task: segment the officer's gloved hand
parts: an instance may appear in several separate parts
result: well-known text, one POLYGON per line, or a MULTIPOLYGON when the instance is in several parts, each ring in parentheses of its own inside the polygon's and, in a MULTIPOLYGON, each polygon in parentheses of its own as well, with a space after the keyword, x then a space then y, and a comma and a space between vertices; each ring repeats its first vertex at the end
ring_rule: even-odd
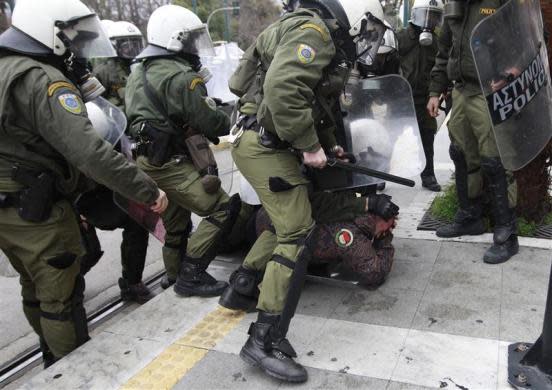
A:
POLYGON ((391 201, 391 197, 387 195, 381 194, 374 194, 367 197, 368 208, 368 212, 372 213, 386 220, 396 217, 399 213, 399 207, 391 201))

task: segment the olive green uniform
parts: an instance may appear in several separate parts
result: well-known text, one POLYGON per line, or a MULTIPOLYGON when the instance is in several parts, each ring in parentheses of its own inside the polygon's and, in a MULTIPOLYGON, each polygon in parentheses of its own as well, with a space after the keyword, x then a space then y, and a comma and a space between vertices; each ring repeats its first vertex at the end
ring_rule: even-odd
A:
POLYGON ((411 23, 406 28, 397 32, 400 61, 402 75, 407 79, 411 86, 414 99, 416 113, 426 159, 426 167, 421 176, 434 175, 433 163, 434 155, 434 150, 433 146, 437 125, 436 119, 430 116, 426 108, 429 95, 429 91, 430 73, 435 63, 435 59, 438 49, 435 39, 430 46, 422 46, 419 41, 419 33, 411 23))
MULTIPOLYGON (((451 116, 448 125, 451 143, 463 152, 467 164, 468 178, 468 196, 471 200, 481 196, 483 187, 483 179, 481 171, 481 158, 498 158, 499 155, 485 98, 482 93, 470 45, 471 34, 475 26, 482 20, 494 12, 503 4, 503 0, 478 0, 469 2, 463 19, 445 19, 439 39, 439 49, 434 67, 431 73, 430 96, 437 97, 446 90, 451 80, 455 83, 452 95, 453 105, 451 116)), ((510 207, 515 207, 517 198, 517 191, 515 182, 512 174, 508 172, 508 180, 509 184, 508 193, 510 207)))
MULTIPOLYGON (((168 278, 174 280, 178 276, 182 252, 186 249, 186 257, 207 264, 214 258, 215 243, 223 225, 229 217, 228 212, 229 197, 221 188, 215 193, 209 194, 204 190, 199 173, 183 151, 177 155, 171 156, 170 160, 161 166, 153 165, 145 155, 137 158, 138 166, 148 173, 167 194, 170 204, 162 217, 167 233, 163 250, 163 256, 168 278), (191 212, 205 218, 200 224, 188 243, 187 239, 191 228, 191 212)), ((167 121, 145 94, 143 84, 143 73, 146 65, 148 82, 164 106, 172 121, 182 126, 188 126, 200 132, 211 139, 227 134, 230 126, 230 121, 227 115, 216 107, 215 101, 207 97, 207 91, 203 81, 186 60, 178 57, 148 59, 137 65, 128 80, 126 91, 126 112, 131 125, 130 130, 133 136, 138 137, 142 124, 148 123, 156 127, 163 128, 167 126, 167 121)), ((173 135, 174 144, 184 142, 184 128, 173 129, 181 133, 181 138, 173 135)))
POLYGON ((0 85, 0 111, 3 119, 0 124, 0 193, 16 199, 25 187, 11 178, 12 168, 18 164, 37 173, 48 172, 54 174, 57 200, 48 218, 41 222, 29 222, 19 217, 17 205, 5 203, 0 210, 0 247, 20 276, 24 312, 33 329, 47 344, 56 357, 63 357, 87 339, 86 324, 76 324, 77 319, 86 321, 82 304, 84 283, 79 276, 79 258, 82 254, 77 217, 69 203, 86 187, 86 176, 117 191, 127 198, 146 204, 153 204, 158 196, 156 184, 98 136, 87 117, 86 109, 76 87, 56 68, 21 55, 2 55, 0 59, 2 74, 0 85))
POLYGON ((262 234, 245 259, 244 267, 251 269, 259 257, 265 258, 266 247, 272 248, 272 257, 266 268, 257 307, 261 311, 276 314, 281 313, 284 307, 293 270, 293 265, 299 258, 304 247, 304 242, 314 226, 307 187, 308 181, 301 172, 301 164, 297 154, 290 151, 289 146, 299 153, 317 151, 321 145, 328 149, 336 144, 333 134, 335 123, 325 107, 330 107, 341 92, 345 81, 343 76, 339 77, 329 65, 335 64, 336 50, 329 31, 324 22, 314 13, 301 9, 284 17, 266 29, 258 38, 254 48, 259 62, 259 77, 262 88, 257 97, 260 102, 256 117, 265 132, 284 143, 283 147, 271 148, 261 145, 261 136, 258 132, 247 130, 235 144, 232 155, 239 169, 256 191, 275 228, 277 243, 276 248, 271 237, 262 234), (287 185, 276 193, 269 188, 269 177, 280 178, 287 185))

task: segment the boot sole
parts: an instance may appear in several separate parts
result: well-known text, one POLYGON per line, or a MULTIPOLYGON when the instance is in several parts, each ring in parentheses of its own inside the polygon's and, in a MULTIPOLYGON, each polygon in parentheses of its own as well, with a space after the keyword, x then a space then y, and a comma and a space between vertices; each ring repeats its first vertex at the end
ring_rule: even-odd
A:
POLYGON ((285 377, 279 374, 273 372, 267 369, 260 364, 256 359, 252 357, 246 352, 242 349, 239 355, 241 359, 251 366, 254 367, 258 367, 264 372, 268 375, 272 377, 286 382, 297 383, 302 383, 306 382, 308 378, 293 378, 285 377))
POLYGON ((223 289, 222 291, 215 293, 199 293, 183 288, 177 288, 177 287, 176 283, 174 286, 174 290, 176 294, 182 297, 190 297, 194 296, 201 297, 216 297, 221 295, 224 291, 223 289))

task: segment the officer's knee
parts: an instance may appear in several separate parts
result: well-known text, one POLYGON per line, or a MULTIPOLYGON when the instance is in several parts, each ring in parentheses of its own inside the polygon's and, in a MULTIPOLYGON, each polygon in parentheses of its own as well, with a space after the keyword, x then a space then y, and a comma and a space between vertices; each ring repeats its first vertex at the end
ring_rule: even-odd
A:
POLYGON ((494 176, 501 175, 505 174, 505 170, 499 157, 481 157, 481 168, 486 176, 494 176))
POLYGON ((452 161, 456 164, 461 163, 465 163, 465 155, 462 149, 457 144, 451 143, 449 149, 449 154, 452 161))

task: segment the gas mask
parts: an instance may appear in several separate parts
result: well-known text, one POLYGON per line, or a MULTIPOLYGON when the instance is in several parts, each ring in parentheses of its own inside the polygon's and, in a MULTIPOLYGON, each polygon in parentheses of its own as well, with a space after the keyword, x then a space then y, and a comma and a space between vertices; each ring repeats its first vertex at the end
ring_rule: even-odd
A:
POLYGON ((212 79, 213 75, 209 69, 210 68, 204 67, 206 66, 201 66, 200 70, 198 72, 199 76, 203 79, 205 83, 209 82, 212 79))
POLYGON ((421 46, 431 46, 433 42, 433 34, 431 31, 425 30, 420 34, 419 38, 419 42, 421 46))
POLYGON ((430 3, 413 9, 410 22, 415 26, 421 30, 419 38, 419 43, 423 46, 430 46, 433 42, 433 31, 442 24, 443 16, 442 5, 441 8, 435 0, 434 4, 430 3))
POLYGON ((70 76, 77 85, 80 92, 85 103, 93 100, 105 93, 106 89, 96 77, 92 75, 87 66, 86 60, 82 59, 76 59, 72 54, 66 61, 66 66, 70 76))

